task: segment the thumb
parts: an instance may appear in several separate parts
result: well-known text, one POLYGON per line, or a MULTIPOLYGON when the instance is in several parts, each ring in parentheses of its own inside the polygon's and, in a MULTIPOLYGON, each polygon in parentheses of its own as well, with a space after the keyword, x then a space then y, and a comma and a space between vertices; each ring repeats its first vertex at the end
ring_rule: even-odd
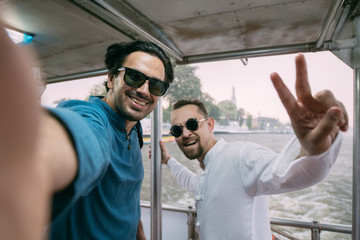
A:
POLYGON ((331 107, 326 113, 320 121, 319 123, 311 133, 311 141, 314 148, 315 149, 309 149, 308 151, 313 153, 314 154, 318 154, 323 152, 327 150, 331 145, 337 135, 337 134, 339 130, 338 124, 341 119, 342 113, 341 109, 338 107, 331 107))

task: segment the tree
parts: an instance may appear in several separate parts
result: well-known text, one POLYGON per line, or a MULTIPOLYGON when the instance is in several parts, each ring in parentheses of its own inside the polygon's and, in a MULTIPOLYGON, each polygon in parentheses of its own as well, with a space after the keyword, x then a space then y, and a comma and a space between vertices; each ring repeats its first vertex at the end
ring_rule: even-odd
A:
POLYGON ((245 114, 245 110, 243 108, 239 108, 238 111, 238 116, 239 126, 242 126, 244 119, 245 114))
POLYGON ((199 78, 195 74, 196 67, 188 65, 182 65, 176 67, 174 72, 175 78, 164 97, 166 99, 169 101, 170 106, 175 102, 180 99, 190 99, 188 98, 200 99, 202 98, 201 83, 199 78))
POLYGON ((202 96, 202 98, 200 99, 205 105, 208 111, 209 117, 215 118, 213 119, 219 122, 221 113, 220 112, 220 108, 216 105, 214 104, 215 100, 209 94, 205 93, 203 93, 202 96))
POLYGON ((163 122, 170 122, 170 119, 172 107, 170 104, 167 108, 163 108, 163 122))
POLYGON ((90 90, 89 95, 94 96, 105 96, 107 92, 106 93, 106 89, 103 83, 101 83, 94 85, 90 90))
POLYGON ((251 130, 252 128, 252 118, 253 118, 251 114, 249 112, 247 115, 247 121, 246 121, 248 129, 251 130))
POLYGON ((220 112, 221 114, 227 121, 232 120, 236 120, 237 116, 238 116, 236 106, 232 101, 228 100, 224 100, 220 102, 219 101, 218 107, 220 108, 220 112))
POLYGON ((169 107, 163 109, 163 121, 166 122, 170 121, 170 116, 172 109, 172 104, 181 99, 188 99, 192 98, 201 100, 207 108, 209 113, 209 116, 214 118, 217 122, 220 118, 220 109, 214 104, 215 100, 209 94, 201 92, 201 82, 199 78, 195 74, 197 67, 192 66, 188 65, 182 65, 176 67, 174 72, 175 78, 164 97, 169 103, 169 107))

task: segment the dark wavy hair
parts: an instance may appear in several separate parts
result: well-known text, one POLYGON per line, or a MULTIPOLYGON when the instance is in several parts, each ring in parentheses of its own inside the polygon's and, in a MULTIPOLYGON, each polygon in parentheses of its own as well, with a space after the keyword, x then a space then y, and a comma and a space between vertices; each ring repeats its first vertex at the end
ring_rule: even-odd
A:
POLYGON ((187 105, 194 105, 198 107, 199 113, 203 115, 206 119, 209 118, 208 113, 206 107, 204 103, 197 99, 181 99, 183 100, 178 100, 177 102, 173 104, 173 110, 175 110, 187 105))
MULTIPOLYGON (((136 40, 131 42, 125 42, 113 44, 108 47, 104 62, 108 70, 110 75, 115 76, 119 75, 118 69, 122 66, 125 61, 127 56, 134 52, 141 51, 157 57, 161 60, 164 66, 165 70, 165 82, 170 84, 174 78, 174 72, 173 67, 170 60, 161 48, 155 44, 151 42, 147 42, 136 40)), ((107 82, 104 83, 107 91, 109 91, 107 86, 107 82)))

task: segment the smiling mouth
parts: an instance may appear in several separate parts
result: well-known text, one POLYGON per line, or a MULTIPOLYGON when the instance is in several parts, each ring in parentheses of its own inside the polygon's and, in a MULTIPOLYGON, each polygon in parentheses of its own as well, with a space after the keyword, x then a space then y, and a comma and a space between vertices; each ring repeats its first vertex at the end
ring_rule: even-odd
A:
POLYGON ((185 148, 186 147, 191 146, 197 143, 197 141, 195 140, 191 141, 188 141, 190 142, 184 143, 185 148))
POLYGON ((136 98, 132 97, 129 98, 136 104, 141 106, 145 106, 147 103, 136 98))

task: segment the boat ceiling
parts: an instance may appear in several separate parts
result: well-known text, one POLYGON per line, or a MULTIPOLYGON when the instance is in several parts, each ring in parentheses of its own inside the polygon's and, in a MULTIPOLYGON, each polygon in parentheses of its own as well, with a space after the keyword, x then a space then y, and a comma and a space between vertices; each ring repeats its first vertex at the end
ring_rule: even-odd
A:
MULTIPOLYGON (((103 58, 107 47, 113 43, 138 39, 152 41, 158 44, 179 64, 278 54, 284 53, 325 50, 335 46, 335 41, 340 36, 345 39, 352 38, 353 32, 345 26, 359 1, 329 0, 185 0, 133 0, 125 1, 103 0, 0 0, 1 17, 9 28, 17 29, 34 35, 33 43, 29 44, 35 48, 42 66, 44 76, 51 82, 62 81, 91 75, 104 74, 103 58)), ((349 47, 348 41, 345 47, 349 47)))

